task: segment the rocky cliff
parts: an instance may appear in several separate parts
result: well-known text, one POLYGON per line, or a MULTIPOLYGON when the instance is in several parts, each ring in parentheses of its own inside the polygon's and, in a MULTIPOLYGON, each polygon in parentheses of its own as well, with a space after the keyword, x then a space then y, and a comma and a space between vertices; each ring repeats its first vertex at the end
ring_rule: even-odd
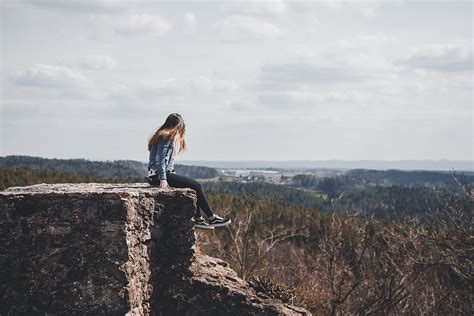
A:
POLYGON ((250 284, 238 278, 235 272, 224 261, 196 253, 194 228, 190 219, 196 207, 196 195, 193 189, 161 189, 144 184, 44 184, 25 187, 16 187, 0 192, 0 314, 25 314, 184 315, 310 315, 306 310, 286 304, 269 296, 256 292, 250 284))

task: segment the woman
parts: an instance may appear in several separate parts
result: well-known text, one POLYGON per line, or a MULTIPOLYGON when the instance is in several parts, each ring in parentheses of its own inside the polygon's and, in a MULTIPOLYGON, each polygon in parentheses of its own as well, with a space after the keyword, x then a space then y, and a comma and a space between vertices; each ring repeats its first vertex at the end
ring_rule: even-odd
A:
POLYGON ((185 124, 180 114, 176 113, 172 113, 167 118, 165 122, 150 138, 148 142, 149 158, 147 181, 153 185, 159 184, 159 188, 167 188, 171 187, 182 188, 191 188, 197 191, 197 206, 195 217, 192 219, 195 223, 195 227, 206 229, 214 229, 214 227, 227 226, 232 220, 223 218, 214 213, 210 206, 200 183, 194 179, 183 175, 176 174, 174 170, 174 163, 177 153, 187 149, 185 139, 185 124), (201 210, 205 213, 208 218, 208 223, 201 215, 201 210))

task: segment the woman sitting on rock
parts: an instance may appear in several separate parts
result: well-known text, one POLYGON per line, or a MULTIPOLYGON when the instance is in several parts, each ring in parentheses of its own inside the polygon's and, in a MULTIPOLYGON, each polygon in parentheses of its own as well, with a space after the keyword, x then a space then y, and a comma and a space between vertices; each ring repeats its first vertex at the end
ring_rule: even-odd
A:
POLYGON ((214 213, 210 206, 200 183, 194 179, 183 175, 176 174, 174 170, 174 163, 177 153, 187 149, 185 139, 185 124, 180 114, 176 113, 172 113, 167 118, 163 125, 151 136, 148 142, 149 157, 148 172, 146 179, 151 185, 155 185, 159 184, 159 188, 167 188, 171 187, 180 188, 191 188, 197 191, 197 207, 195 216, 191 219, 195 222, 195 227, 206 229, 214 229, 214 227, 225 226, 231 223, 231 220, 223 218, 214 213), (205 213, 208 218, 208 223, 201 215, 201 210, 205 213))

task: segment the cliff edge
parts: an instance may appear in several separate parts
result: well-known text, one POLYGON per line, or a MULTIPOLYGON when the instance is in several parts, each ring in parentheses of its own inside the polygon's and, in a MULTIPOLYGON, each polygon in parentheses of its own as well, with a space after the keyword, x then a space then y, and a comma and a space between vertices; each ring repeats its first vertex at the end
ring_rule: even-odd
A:
POLYGON ((112 184, 84 183, 80 184, 44 184, 22 187, 14 187, 0 192, 0 314, 29 314, 170 315, 311 315, 307 310, 284 303, 254 290, 249 283, 239 278, 225 261, 196 253, 194 227, 190 219, 196 207, 196 192, 191 189, 162 189, 139 183, 131 184, 112 184))

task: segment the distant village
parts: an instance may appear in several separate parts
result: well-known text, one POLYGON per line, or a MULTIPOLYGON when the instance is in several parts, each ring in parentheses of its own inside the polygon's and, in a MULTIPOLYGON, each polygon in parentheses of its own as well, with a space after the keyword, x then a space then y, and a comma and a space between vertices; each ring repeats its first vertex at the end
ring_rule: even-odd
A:
POLYGON ((221 172, 220 180, 234 181, 244 183, 257 182, 261 182, 277 184, 291 184, 292 178, 294 175, 301 174, 309 174, 324 177, 344 173, 344 171, 332 169, 270 169, 224 169, 217 169, 221 172))

